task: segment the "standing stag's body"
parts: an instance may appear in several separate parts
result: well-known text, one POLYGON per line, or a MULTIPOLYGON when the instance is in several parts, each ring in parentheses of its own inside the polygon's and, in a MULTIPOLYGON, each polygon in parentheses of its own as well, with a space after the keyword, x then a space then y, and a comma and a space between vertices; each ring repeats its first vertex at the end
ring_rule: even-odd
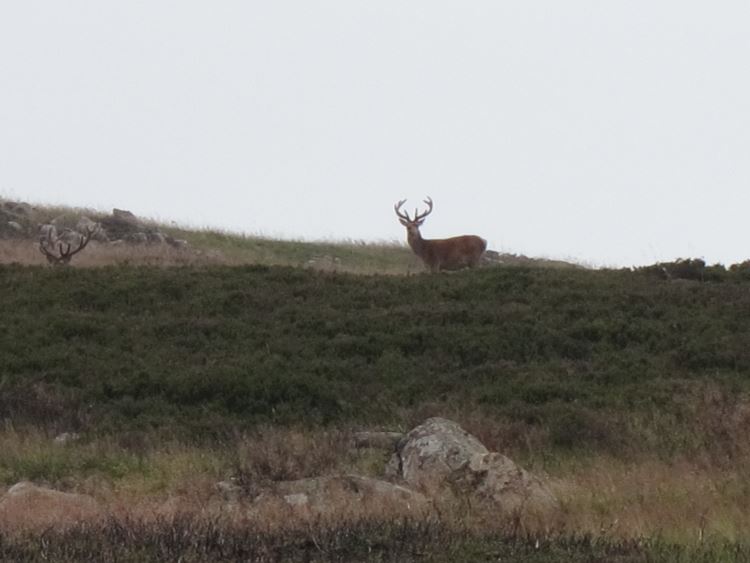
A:
POLYGON ((478 265, 487 245, 486 241, 480 237, 473 235, 466 235, 443 239, 423 239, 419 230, 426 217, 432 212, 433 206, 432 201, 429 197, 424 201, 428 207, 427 211, 420 214, 416 209, 413 219, 409 217, 408 212, 402 212, 400 208, 407 200, 402 200, 395 204, 394 208, 399 220, 407 229, 407 242, 414 252, 433 273, 442 270, 456 270, 468 267, 472 268, 478 265))

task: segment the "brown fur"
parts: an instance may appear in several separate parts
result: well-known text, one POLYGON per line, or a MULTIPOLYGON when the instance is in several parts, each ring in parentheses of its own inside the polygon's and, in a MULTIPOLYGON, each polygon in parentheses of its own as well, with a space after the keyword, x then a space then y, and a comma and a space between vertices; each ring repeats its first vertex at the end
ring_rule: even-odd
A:
POLYGON ((481 258, 486 249, 486 240, 474 235, 466 235, 443 239, 424 239, 419 236, 415 238, 410 231, 408 238, 409 245, 416 254, 433 273, 443 270, 458 270, 466 267, 471 268, 478 266, 481 258))
POLYGON ((426 266, 432 272, 437 272, 443 270, 456 270, 468 267, 472 268, 478 266, 487 245, 486 241, 480 237, 473 235, 465 235, 443 239, 423 239, 419 230, 427 215, 431 213, 433 205, 431 199, 427 198, 428 211, 420 214, 416 211, 413 219, 409 217, 408 213, 400 210, 405 200, 398 202, 394 208, 401 224, 407 228, 407 242, 417 256, 421 258, 426 266))

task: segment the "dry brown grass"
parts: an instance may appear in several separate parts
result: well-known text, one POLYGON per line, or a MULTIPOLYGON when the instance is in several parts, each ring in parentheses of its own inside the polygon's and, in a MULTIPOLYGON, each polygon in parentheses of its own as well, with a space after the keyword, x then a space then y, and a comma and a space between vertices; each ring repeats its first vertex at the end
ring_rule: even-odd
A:
MULTIPOLYGON (((267 427, 211 447, 176 443, 156 443, 131 451, 111 439, 75 442, 60 447, 41 431, 5 429, 0 435, 3 458, 0 475, 8 486, 35 471, 35 481, 63 490, 91 495, 99 502, 106 517, 142 520, 180 517, 219 518, 228 523, 261 525, 268 528, 302 527, 325 518, 332 523, 352 522, 362 518, 433 517, 438 514, 442 522, 471 527, 482 533, 514 525, 472 509, 471 505, 456 499, 442 499, 426 514, 405 511, 403 504, 377 500, 353 503, 351 494, 331 495, 330 508, 324 513, 291 507, 273 496, 258 504, 252 501, 277 482, 319 476, 353 473, 379 477, 390 454, 384 450, 352 450, 349 431, 282 429, 267 427), (215 487, 218 481, 232 478, 243 489, 237 498, 229 500, 215 487)), ((562 502, 563 517, 521 522, 526 532, 536 529, 562 529, 567 532, 601 534, 614 538, 660 537, 680 542, 694 541, 702 537, 742 540, 750 524, 750 486, 747 479, 748 458, 713 464, 710 459, 664 461, 650 457, 630 462, 601 455, 573 457, 559 457, 547 472, 536 468, 562 502)), ((54 508, 36 511, 40 518, 24 519, 21 506, 2 515, 5 529, 24 522, 32 527, 38 523, 64 517, 54 508)))
MULTIPOLYGON (((72 267, 98 267, 114 265, 141 265, 170 267, 171 266, 194 266, 233 265, 241 262, 227 258, 220 251, 200 251, 193 249, 180 249, 165 245, 153 245, 135 246, 124 244, 115 245, 92 242, 85 250, 75 257, 71 263, 72 267)), ((48 264, 46 258, 39 252, 37 242, 29 240, 0 240, 0 263, 43 266, 48 264)))
MULTIPOLYGON (((254 248, 249 244, 242 248, 217 249, 209 246, 178 248, 167 245, 156 245, 105 244, 91 242, 84 251, 74 257, 69 266, 80 268, 92 268, 108 266, 154 266, 163 267, 186 266, 206 267, 211 266, 234 266, 254 264, 262 264, 272 266, 290 266, 325 272, 345 272, 359 274, 371 274, 402 275, 422 270, 415 260, 409 258, 400 247, 341 243, 332 245, 336 250, 331 254, 316 252, 316 245, 290 242, 285 245, 290 249, 298 244, 299 250, 290 253, 282 249, 254 248), (388 257, 385 261, 369 258, 370 253, 388 257), (349 257, 342 261, 333 255, 337 252, 349 257)), ((48 262, 38 249, 38 243, 32 240, 0 239, 0 264, 17 264, 33 266, 47 266, 48 262)))
POLYGON ((557 472, 551 482, 552 488, 564 504, 568 529, 580 532, 600 533, 605 532, 615 537, 641 537, 658 535, 667 539, 682 542, 700 540, 707 537, 740 540, 747 537, 746 531, 750 525, 750 488, 747 483, 747 460, 738 461, 734 468, 709 466, 687 460, 670 462, 647 460, 629 463, 602 456, 573 462, 557 472))

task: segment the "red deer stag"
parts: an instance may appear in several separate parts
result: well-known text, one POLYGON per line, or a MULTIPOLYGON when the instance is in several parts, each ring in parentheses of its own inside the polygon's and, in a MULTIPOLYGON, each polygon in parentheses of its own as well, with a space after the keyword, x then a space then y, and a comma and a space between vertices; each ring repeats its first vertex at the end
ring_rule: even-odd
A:
POLYGON ((466 235, 443 239, 422 239, 419 229, 426 217, 432 212, 433 203, 430 197, 423 201, 428 205, 427 211, 420 213, 415 209, 414 219, 409 218, 408 212, 402 212, 400 208, 407 200, 402 200, 395 204, 394 208, 401 224, 406 227, 408 244, 414 252, 433 273, 442 270, 456 270, 467 267, 472 268, 478 265, 487 245, 486 241, 480 237, 473 235, 466 235))
POLYGON ((100 228, 99 223, 92 226, 87 227, 84 233, 66 230, 62 236, 58 236, 54 227, 50 225, 43 232, 39 242, 39 250, 47 259, 52 266, 64 266, 69 264, 73 256, 84 249, 88 244, 93 236, 100 228), (75 245, 69 241, 75 236, 77 239, 75 245), (67 234, 74 235, 74 236, 63 236, 67 234))

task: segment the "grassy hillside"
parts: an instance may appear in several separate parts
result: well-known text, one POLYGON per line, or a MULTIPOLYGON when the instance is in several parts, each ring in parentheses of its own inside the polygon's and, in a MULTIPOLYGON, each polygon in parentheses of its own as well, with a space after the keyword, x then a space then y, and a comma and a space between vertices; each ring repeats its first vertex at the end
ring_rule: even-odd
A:
POLYGON ((727 273, 713 283, 662 281, 647 272, 498 268, 441 276, 357 276, 271 267, 45 269, 0 265, 0 365, 0 411, 14 418, 63 427, 184 426, 209 429, 229 423, 356 423, 401 425, 420 411, 481 411, 528 429, 541 430, 547 443, 559 447, 604 447, 618 452, 629 443, 681 450, 697 447, 721 420, 713 409, 733 408, 750 386, 750 292, 750 286, 739 274, 727 273))
MULTIPOLYGON (((169 234, 189 241, 187 248, 93 244, 67 268, 46 268, 31 236, 0 241, 0 488, 27 479, 93 495, 116 515, 101 525, 48 532, 46 548, 32 536, 0 536, 0 559, 83 561, 92 553, 104 560, 178 559, 340 560, 553 561, 564 559, 640 561, 747 561, 750 502, 747 469, 750 465, 750 265, 706 267, 701 261, 684 261, 631 271, 549 267, 561 264, 506 257, 512 268, 495 265, 454 274, 413 276, 422 269, 408 249, 399 245, 304 243, 172 228, 169 234), (243 521, 205 521, 200 510, 216 500, 216 482, 232 478, 251 496, 260 483, 342 473, 382 476, 388 451, 351 450, 353 429, 408 429, 432 414, 455 419, 492 450, 503 452, 545 477, 564 507, 564 523, 542 531, 520 529, 509 523, 466 520, 463 507, 453 507, 433 521, 348 517, 328 522, 290 523, 284 515, 263 516, 257 529, 243 521), (52 440, 59 432, 80 432, 81 438, 61 447, 52 440)), ((74 224, 80 213, 46 209, 38 211, 74 224)))
MULTIPOLYGON (((204 266, 211 265, 238 265, 257 264, 287 266, 317 270, 370 274, 409 274, 423 271, 423 265, 403 242, 317 241, 279 240, 252 234, 242 234, 209 229, 198 229, 139 218, 137 220, 145 230, 158 231, 172 238, 187 241, 187 246, 178 249, 162 244, 112 244, 93 242, 84 253, 76 256, 73 262, 74 266, 89 267, 112 265, 204 266)), ((46 261, 38 250, 38 226, 44 224, 53 223, 59 228, 75 228, 82 216, 104 224, 112 215, 99 210, 46 206, 34 206, 0 198, 0 264, 45 265, 46 261), (8 227, 8 219, 16 222, 18 230, 8 227)), ((567 262, 506 253, 490 253, 491 263, 532 267, 570 268, 579 266, 567 262)))

